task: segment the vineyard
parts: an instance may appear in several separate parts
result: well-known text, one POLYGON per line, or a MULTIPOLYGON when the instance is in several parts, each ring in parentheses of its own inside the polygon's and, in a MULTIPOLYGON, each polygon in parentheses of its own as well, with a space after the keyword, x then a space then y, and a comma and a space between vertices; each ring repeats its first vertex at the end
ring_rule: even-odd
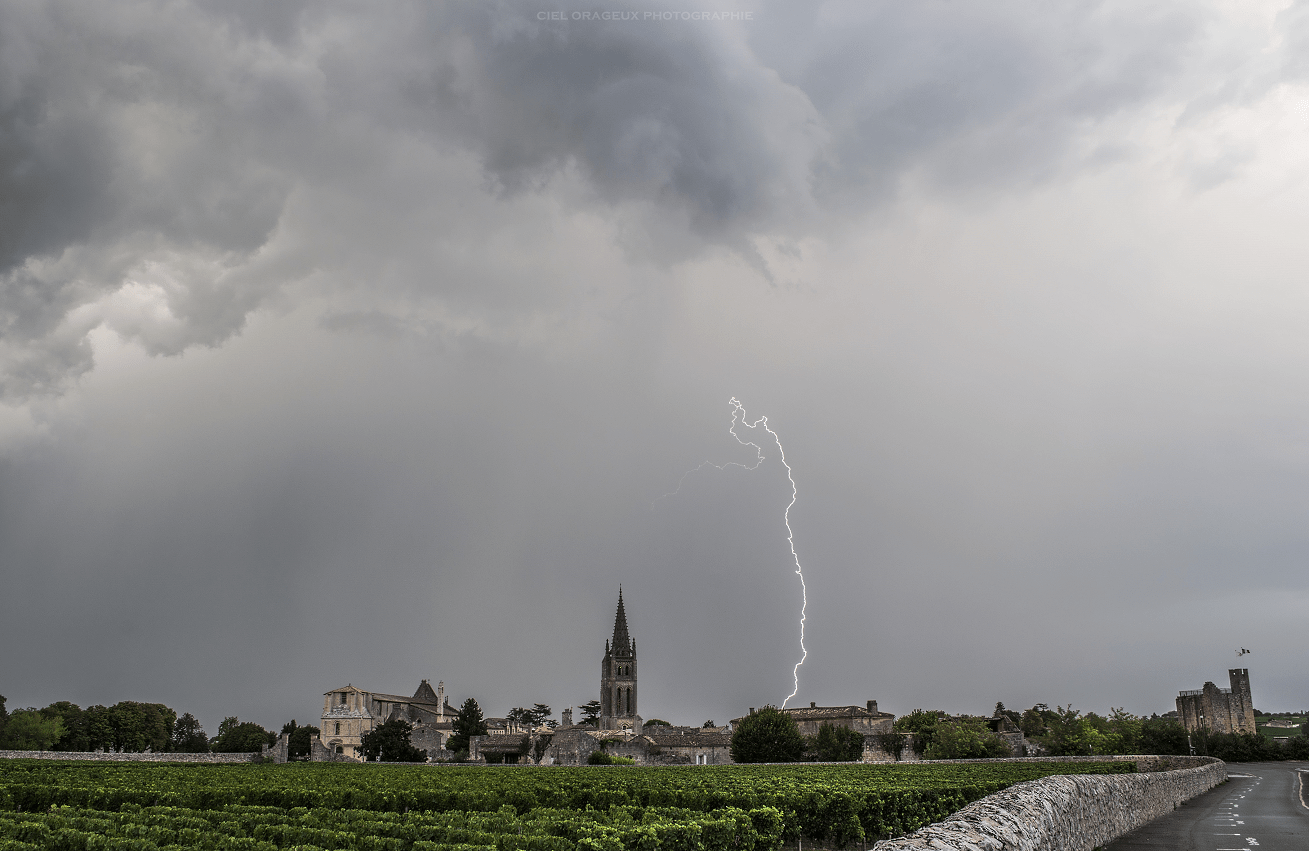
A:
POLYGON ((931 765, 826 765, 639 768, 489 768, 335 764, 213 765, 23 761, 0 762, 0 851, 39 849, 283 849, 354 849, 412 851, 773 851, 786 843, 839 848, 909 832, 1015 783, 1057 773, 1111 773, 1135 770, 1133 763, 1004 763, 931 765))

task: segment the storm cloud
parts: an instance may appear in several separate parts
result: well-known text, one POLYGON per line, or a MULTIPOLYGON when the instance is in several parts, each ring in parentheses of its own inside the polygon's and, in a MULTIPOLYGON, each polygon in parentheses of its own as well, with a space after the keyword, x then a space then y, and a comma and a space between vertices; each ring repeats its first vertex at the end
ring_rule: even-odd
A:
POLYGON ((642 713, 693 724, 785 698, 798 652, 799 594, 781 521, 790 488, 775 457, 755 471, 701 469, 667 500, 687 469, 744 458, 726 431, 732 395, 779 430, 799 486, 791 520, 809 584, 809 649, 798 699, 982 712, 998 701, 1164 712, 1177 690, 1219 679, 1245 645, 1259 708, 1302 707, 1292 649, 1309 591, 1300 566, 1306 553, 1305 246, 1309 4, 937 3, 720 4, 385 3, 17 2, 0 8, 0 628, 6 647, 0 689, 13 705, 160 699, 215 726, 228 713, 272 725, 315 718, 320 694, 346 682, 393 693, 436 679, 495 714, 540 700, 560 708, 589 700, 621 581, 642 655, 642 713))

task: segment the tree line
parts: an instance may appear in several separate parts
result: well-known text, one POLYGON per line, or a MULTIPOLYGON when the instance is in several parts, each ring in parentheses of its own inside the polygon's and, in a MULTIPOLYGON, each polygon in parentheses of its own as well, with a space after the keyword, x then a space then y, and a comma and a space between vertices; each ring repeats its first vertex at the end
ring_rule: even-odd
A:
MULTIPOLYGON (((199 720, 187 711, 179 717, 175 710, 163 704, 122 701, 111 706, 93 705, 84 709, 68 701, 58 701, 40 709, 32 708, 7 710, 5 697, 0 694, 0 750, 27 750, 65 752, 117 751, 122 752, 189 753, 217 752, 224 753, 257 752, 276 741, 278 735, 253 722, 242 722, 235 716, 229 716, 220 723, 216 737, 208 737, 199 720)), ((280 731, 289 734, 291 758, 307 758, 311 740, 318 736, 318 727, 298 725, 293 719, 280 731)))
MULTIPOLYGON (((997 704, 994 716, 950 716, 945 711, 917 709, 895 720, 892 732, 875 736, 883 750, 899 758, 910 740, 917 755, 928 760, 1017 757, 1029 754, 1012 752, 1009 744, 992 728, 995 717, 1008 717, 1041 752, 1054 756, 1143 754, 1154 755, 1205 755, 1236 762, 1309 758, 1309 722, 1285 741, 1272 741, 1259 734, 1200 732, 1189 735, 1177 719, 1155 715, 1141 718, 1118 708, 1106 715, 1038 704, 1020 713, 997 704)), ((816 736, 804 737, 790 715, 770 705, 741 720, 733 732, 730 748, 734 762, 854 761, 861 758, 865 736, 845 727, 822 724, 816 736)))

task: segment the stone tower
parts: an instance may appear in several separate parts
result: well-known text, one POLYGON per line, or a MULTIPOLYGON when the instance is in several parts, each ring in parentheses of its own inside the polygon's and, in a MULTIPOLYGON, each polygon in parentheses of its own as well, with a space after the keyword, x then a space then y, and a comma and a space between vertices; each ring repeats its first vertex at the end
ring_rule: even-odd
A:
POLYGON ((1248 669, 1229 669, 1230 688, 1223 689, 1210 682, 1206 682, 1203 688, 1181 692, 1177 699, 1177 708, 1180 720, 1188 732, 1195 732, 1203 728, 1214 732, 1227 733, 1257 733, 1248 669))
POLYGON ((621 586, 612 640, 606 642, 605 654, 602 663, 600 728, 609 730, 628 729, 639 729, 642 723, 637 711, 637 663, 635 643, 629 635, 621 586))

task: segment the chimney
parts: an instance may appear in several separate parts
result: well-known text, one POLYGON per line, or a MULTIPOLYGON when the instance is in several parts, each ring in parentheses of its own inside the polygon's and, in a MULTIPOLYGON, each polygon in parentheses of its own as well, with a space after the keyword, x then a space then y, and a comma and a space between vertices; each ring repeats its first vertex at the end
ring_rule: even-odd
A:
POLYGON ((812 702, 811 700, 810 704, 810 708, 816 708, 816 702, 812 702))
POLYGON ((752 706, 749 710, 749 715, 754 715, 756 711, 757 710, 753 707, 752 706))
POLYGON ((871 714, 877 714, 879 713, 877 701, 875 700, 867 700, 867 711, 871 714))

